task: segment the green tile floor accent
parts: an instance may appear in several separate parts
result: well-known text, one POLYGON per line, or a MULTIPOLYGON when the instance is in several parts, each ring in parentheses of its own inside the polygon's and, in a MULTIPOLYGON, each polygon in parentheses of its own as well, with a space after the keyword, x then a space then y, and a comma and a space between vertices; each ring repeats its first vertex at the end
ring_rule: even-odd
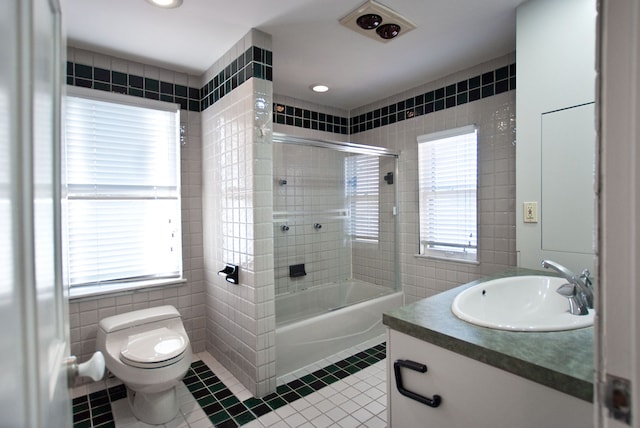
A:
MULTIPOLYGON (((249 398, 241 403, 203 361, 194 361, 183 380, 186 386, 216 428, 234 428, 245 424, 285 405, 295 401, 376 363, 386 358, 386 344, 382 343, 280 386, 272 393, 262 398, 249 398)), ((73 399, 73 428, 110 428, 115 427, 110 403, 126 397, 126 388, 121 385, 84 396, 73 399)))

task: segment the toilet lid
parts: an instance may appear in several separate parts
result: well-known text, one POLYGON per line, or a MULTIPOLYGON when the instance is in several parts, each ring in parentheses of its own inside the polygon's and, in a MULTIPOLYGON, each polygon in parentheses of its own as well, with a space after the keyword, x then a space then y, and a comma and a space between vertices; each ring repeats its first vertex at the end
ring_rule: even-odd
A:
POLYGON ((143 368, 152 368, 161 367, 172 364, 181 359, 184 352, 188 344, 183 335, 164 327, 157 329, 129 336, 127 341, 121 350, 120 354, 120 358, 123 363, 131 366, 143 368))

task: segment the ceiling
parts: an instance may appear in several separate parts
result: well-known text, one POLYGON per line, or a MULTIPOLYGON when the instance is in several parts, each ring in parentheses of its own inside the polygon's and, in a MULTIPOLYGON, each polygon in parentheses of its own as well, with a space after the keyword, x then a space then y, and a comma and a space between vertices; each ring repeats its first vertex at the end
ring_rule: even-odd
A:
POLYGON ((524 0, 379 0, 385 5, 416 24, 417 28, 387 43, 382 43, 357 33, 341 25, 338 20, 363 4, 365 0, 186 0, 178 9, 162 9, 151 6, 146 0, 63 0, 63 18, 68 45, 200 76, 253 27, 272 35, 274 93, 328 106, 350 110, 508 53, 515 50, 516 7, 524 0), (308 87, 315 83, 327 84, 331 89, 323 94, 315 94, 308 87))

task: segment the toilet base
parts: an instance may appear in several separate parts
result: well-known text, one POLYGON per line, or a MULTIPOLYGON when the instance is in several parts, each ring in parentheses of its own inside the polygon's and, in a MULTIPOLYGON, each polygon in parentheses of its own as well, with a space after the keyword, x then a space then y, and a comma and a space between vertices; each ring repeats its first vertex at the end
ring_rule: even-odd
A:
POLYGON ((127 387, 127 391, 129 404, 134 416, 144 423, 155 425, 164 424, 174 419, 178 412, 178 408, 176 388, 175 386, 167 390, 156 393, 143 393, 134 391, 127 387))

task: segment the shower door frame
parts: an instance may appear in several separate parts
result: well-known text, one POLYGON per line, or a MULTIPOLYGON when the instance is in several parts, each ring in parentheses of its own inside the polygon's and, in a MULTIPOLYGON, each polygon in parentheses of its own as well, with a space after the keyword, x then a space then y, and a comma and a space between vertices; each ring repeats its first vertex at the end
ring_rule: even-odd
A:
POLYGON ((399 247, 398 229, 399 225, 398 194, 398 161, 399 155, 387 148, 353 143, 294 136, 282 133, 273 132, 272 137, 272 143, 290 144, 314 147, 355 154, 372 155, 382 157, 390 157, 395 159, 393 172, 395 181, 393 191, 394 204, 393 208, 394 230, 394 246, 393 250, 394 258, 394 285, 392 290, 395 292, 401 290, 400 278, 399 247))

